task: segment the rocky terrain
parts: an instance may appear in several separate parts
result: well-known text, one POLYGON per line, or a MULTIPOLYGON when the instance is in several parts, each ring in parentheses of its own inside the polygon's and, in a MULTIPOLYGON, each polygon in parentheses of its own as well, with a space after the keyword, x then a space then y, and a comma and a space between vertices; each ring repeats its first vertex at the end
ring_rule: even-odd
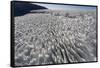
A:
POLYGON ((96 13, 91 11, 85 12, 66 11, 54 10, 34 10, 29 13, 22 16, 18 16, 14 18, 15 20, 15 64, 16 66, 33 65, 37 65, 54 64, 68 63, 85 62, 96 61, 97 59, 97 55, 96 50, 97 46, 96 33, 97 35, 96 28, 96 13))

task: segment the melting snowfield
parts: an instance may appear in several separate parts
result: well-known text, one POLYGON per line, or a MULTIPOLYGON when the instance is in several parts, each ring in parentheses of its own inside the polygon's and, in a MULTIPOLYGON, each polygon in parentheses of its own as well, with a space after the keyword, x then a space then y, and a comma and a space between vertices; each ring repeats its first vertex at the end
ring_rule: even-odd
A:
POLYGON ((97 36, 96 27, 96 12, 89 11, 87 12, 77 12, 73 11, 67 12, 67 11, 49 10, 35 10, 37 11, 32 11, 29 13, 22 16, 20 16, 14 17, 15 21, 15 66, 33 65, 37 65, 54 64, 68 63, 81 62, 85 62, 96 61, 97 59, 97 52, 96 54, 97 45, 96 34, 97 36))

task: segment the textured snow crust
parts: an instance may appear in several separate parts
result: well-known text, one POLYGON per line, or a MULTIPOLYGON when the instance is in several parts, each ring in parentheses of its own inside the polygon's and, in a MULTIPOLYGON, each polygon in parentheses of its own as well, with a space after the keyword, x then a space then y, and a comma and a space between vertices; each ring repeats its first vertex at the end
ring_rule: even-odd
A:
POLYGON ((68 63, 79 62, 83 62, 96 61, 97 59, 97 55, 96 51, 97 47, 96 32, 96 13, 91 11, 85 12, 64 11, 54 10, 35 10, 37 11, 32 11, 29 13, 25 15, 16 17, 14 18, 15 20, 15 58, 15 64, 16 66, 33 65, 37 65, 54 64, 68 63))

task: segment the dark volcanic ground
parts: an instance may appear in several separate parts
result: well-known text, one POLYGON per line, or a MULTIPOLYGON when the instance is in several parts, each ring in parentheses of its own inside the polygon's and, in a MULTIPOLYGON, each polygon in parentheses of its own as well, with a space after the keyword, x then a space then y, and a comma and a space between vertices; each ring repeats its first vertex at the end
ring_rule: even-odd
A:
POLYGON ((16 66, 31 65, 38 65, 51 64, 68 63, 79 62, 83 62, 96 61, 97 59, 96 46, 97 48, 96 31, 96 13, 94 12, 89 11, 89 12, 73 12, 50 10, 36 10, 37 13, 32 12, 24 15, 23 16, 19 16, 14 18, 15 20, 15 64, 16 66), (46 12, 42 13, 40 13, 44 11, 46 12))

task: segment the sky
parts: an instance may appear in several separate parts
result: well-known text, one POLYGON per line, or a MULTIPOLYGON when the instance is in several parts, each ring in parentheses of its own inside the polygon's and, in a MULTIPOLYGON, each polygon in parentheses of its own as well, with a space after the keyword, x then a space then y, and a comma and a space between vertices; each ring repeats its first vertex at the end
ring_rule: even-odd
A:
POLYGON ((78 6, 68 5, 64 5, 52 4, 47 4, 37 3, 33 3, 41 6, 43 6, 49 9, 60 10, 76 10, 89 11, 93 11, 91 10, 95 11, 96 9, 96 7, 84 6, 78 6))

